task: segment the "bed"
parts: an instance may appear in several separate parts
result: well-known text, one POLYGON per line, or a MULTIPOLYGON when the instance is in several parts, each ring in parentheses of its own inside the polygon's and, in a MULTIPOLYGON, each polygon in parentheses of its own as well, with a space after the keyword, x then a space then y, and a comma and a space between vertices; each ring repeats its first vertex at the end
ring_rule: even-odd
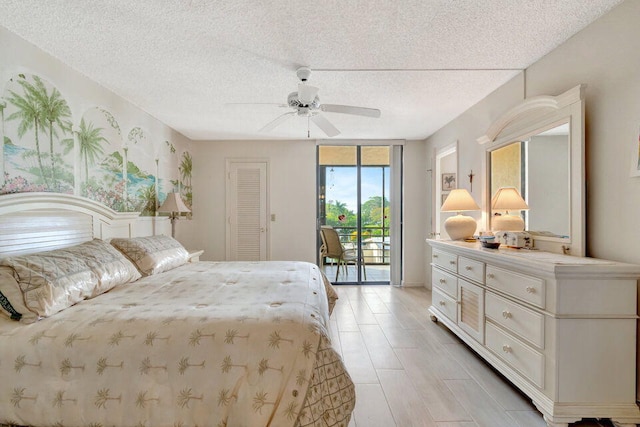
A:
POLYGON ((71 196, 35 194, 0 196, 0 281, 6 300, 15 302, 15 307, 3 304, 0 326, 0 425, 65 426, 347 426, 355 403, 354 386, 338 354, 332 349, 327 330, 329 314, 336 297, 330 285, 316 265, 303 262, 188 262, 188 253, 177 241, 165 236, 136 238, 137 218, 131 214, 121 215, 87 200, 71 196), (16 285, 24 299, 16 298, 16 285))

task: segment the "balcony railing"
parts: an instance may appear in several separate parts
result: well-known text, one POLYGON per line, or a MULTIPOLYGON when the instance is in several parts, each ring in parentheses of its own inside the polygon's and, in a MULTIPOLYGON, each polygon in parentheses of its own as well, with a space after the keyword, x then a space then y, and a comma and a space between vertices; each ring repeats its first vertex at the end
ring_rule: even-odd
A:
MULTIPOLYGON (((362 227, 362 252, 365 264, 370 265, 389 265, 391 247, 388 227, 368 227, 362 227)), ((343 227, 334 225, 333 227, 337 232, 343 245, 347 249, 357 250, 357 227, 343 227)))

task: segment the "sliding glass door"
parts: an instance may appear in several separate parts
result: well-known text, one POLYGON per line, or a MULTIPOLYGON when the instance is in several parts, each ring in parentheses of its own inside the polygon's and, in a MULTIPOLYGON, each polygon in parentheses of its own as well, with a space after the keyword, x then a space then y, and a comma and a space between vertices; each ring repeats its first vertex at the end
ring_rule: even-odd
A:
POLYGON ((318 186, 319 264, 333 283, 372 283, 389 284, 391 280, 393 242, 391 230, 392 218, 391 194, 392 170, 391 163, 393 149, 389 146, 340 146, 320 145, 318 149, 318 186), (323 241, 323 234, 326 239, 329 232, 338 236, 343 256, 331 250, 327 251, 327 245, 331 245, 331 241, 323 241))

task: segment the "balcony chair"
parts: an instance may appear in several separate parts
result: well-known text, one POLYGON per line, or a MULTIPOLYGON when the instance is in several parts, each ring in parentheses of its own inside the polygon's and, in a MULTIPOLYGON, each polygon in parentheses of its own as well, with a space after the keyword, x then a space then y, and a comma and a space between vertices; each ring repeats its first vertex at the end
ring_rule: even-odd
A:
MULTIPOLYGON (((348 263, 354 263, 357 267, 358 256, 357 249, 345 249, 340 241, 338 233, 333 227, 324 225, 320 229, 322 242, 321 251, 321 258, 325 257, 335 259, 337 262, 336 276, 335 281, 337 281, 341 265, 346 271, 348 263)), ((366 280, 366 269, 364 259, 362 256, 360 259, 363 270, 364 279, 366 280)))

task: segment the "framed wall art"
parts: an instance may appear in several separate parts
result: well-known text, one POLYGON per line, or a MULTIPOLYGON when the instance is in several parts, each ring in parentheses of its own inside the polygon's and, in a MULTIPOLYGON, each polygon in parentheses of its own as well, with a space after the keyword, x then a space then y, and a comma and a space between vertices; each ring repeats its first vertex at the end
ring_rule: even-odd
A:
POLYGON ((445 201, 449 194, 449 192, 445 192, 447 193, 442 193, 441 196, 441 206, 443 205, 445 201))
POLYGON ((457 188, 456 175, 456 173, 443 173, 442 176, 442 191, 449 191, 457 188))

